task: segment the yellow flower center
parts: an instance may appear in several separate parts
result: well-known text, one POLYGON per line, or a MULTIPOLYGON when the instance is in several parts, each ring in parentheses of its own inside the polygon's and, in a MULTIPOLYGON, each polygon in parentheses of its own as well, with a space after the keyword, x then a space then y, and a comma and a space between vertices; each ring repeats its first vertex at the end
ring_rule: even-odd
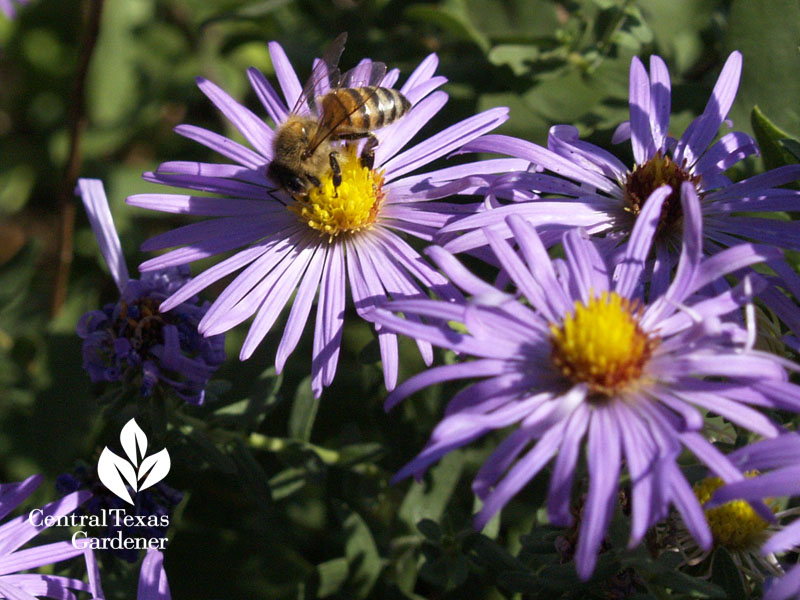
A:
POLYGON ((605 292, 598 298, 593 297, 587 304, 576 300, 573 313, 566 316, 562 324, 550 324, 552 350, 551 359, 564 376, 576 383, 587 383, 593 395, 612 396, 639 381, 644 367, 659 341, 642 332, 638 321, 641 311, 635 304, 613 292, 605 292))
MULTIPOLYGON (((767 522, 755 513, 749 503, 743 500, 735 500, 705 511, 706 518, 709 524, 715 544, 720 545, 730 550, 738 551, 758 548, 764 540, 764 532, 768 526, 767 522)), ((724 483, 719 477, 708 477, 694 484, 694 493, 703 506, 724 483)), ((748 471, 745 475, 749 478, 759 474, 755 471, 748 471)), ((774 511, 778 507, 770 506, 774 511)), ((767 500, 768 505, 772 504, 767 500)))
POLYGON ((674 162, 669 156, 665 156, 659 152, 643 164, 634 166, 633 171, 629 173, 623 185, 625 209, 636 217, 640 214, 644 204, 652 192, 666 184, 672 188, 672 194, 663 204, 656 235, 662 236, 675 232, 680 224, 682 213, 680 188, 683 181, 689 181, 699 190, 700 177, 687 172, 683 166, 674 162))
POLYGON ((297 198, 288 208, 310 227, 333 239, 341 233, 353 233, 371 226, 377 216, 383 196, 383 173, 367 168, 362 165, 355 145, 347 145, 340 150, 337 157, 341 170, 342 181, 339 186, 334 186, 332 170, 327 171, 319 186, 311 188, 307 195, 297 198))

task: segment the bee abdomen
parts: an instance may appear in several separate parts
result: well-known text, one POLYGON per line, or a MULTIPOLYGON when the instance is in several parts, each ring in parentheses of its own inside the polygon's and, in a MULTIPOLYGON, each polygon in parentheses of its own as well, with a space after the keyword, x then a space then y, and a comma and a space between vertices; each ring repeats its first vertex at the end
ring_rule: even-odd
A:
POLYGON ((323 101, 323 110, 345 110, 348 116, 343 126, 354 131, 369 131, 381 128, 394 122, 407 113, 411 106, 410 102, 399 91, 389 88, 374 86, 354 88, 345 88, 329 93, 323 101), (340 105, 335 108, 332 103, 340 105))

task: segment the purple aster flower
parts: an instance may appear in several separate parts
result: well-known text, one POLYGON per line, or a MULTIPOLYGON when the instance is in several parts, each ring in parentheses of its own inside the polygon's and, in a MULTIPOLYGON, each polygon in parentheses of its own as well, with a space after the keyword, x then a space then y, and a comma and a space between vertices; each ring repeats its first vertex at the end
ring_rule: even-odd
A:
POLYGON ((547 502, 550 520, 557 525, 571 525, 570 498, 582 441, 587 438, 588 489, 575 557, 580 578, 589 578, 612 514, 623 458, 630 475, 632 500, 631 546, 638 543, 653 523, 665 516, 672 503, 699 544, 706 549, 713 543, 702 508, 675 461, 683 445, 726 482, 743 478, 739 470, 702 435, 706 410, 763 436, 776 436, 781 428, 757 409, 764 406, 800 410, 800 388, 789 383, 780 358, 751 349, 755 331, 725 317, 741 308, 764 281, 748 276, 736 288, 694 300, 691 295, 727 273, 779 255, 774 248, 743 244, 703 259, 701 204, 691 183, 682 184, 685 235, 676 276, 662 295, 644 294, 643 278, 648 255, 671 188, 659 187, 644 206, 623 256, 613 265, 579 229, 571 229, 561 237, 567 260, 550 260, 537 230, 516 214, 505 222, 519 248, 518 252, 491 227, 485 233, 492 253, 530 307, 470 274, 448 251, 434 246, 427 251, 436 263, 474 301, 405 300, 375 309, 374 320, 384 328, 421 339, 475 360, 433 368, 402 383, 387 399, 387 408, 422 388, 440 382, 478 377, 482 379, 457 394, 450 402, 426 449, 399 471, 395 479, 420 474, 447 453, 495 430, 516 425, 516 429, 499 445, 478 473, 472 488, 484 503, 474 522, 480 529, 555 456, 547 502), (403 320, 389 310, 404 313, 403 320))
POLYGON ((78 334, 83 340, 83 365, 93 382, 125 381, 137 385, 142 396, 149 396, 159 383, 174 390, 182 399, 195 404, 203 403, 206 383, 225 358, 223 335, 204 337, 198 334, 197 326, 209 306, 199 304, 196 296, 186 298, 169 312, 159 310, 159 303, 189 282, 188 269, 171 268, 144 274, 140 280, 130 279, 102 184, 99 180, 80 179, 77 191, 81 196, 102 254, 121 293, 120 301, 84 314, 78 324, 78 334))
POLYGON ((28 4, 30 0, 0 0, 0 12, 4 13, 9 19, 13 19, 16 15, 16 9, 15 4, 24 5, 28 4))
MULTIPOLYGON (((577 128, 563 124, 550 129, 547 149, 531 142, 500 135, 486 135, 464 146, 461 151, 495 152, 529 160, 529 168, 494 179, 486 201, 489 209, 450 223, 441 230, 446 250, 460 252, 485 246, 484 227, 490 227, 505 239, 512 235, 505 218, 511 214, 519 215, 536 227, 547 247, 558 241, 566 228, 583 227, 589 234, 604 234, 623 249, 650 193, 665 184, 672 192, 664 203, 654 243, 653 282, 659 295, 666 288, 681 245, 682 208, 679 190, 684 183, 690 184, 700 198, 704 230, 703 251, 710 255, 745 239, 800 251, 800 223, 749 215, 797 209, 800 191, 777 187, 800 178, 800 165, 784 166, 733 184, 725 174, 726 169, 759 150, 753 138, 741 132, 730 132, 713 141, 735 98, 742 67, 741 53, 733 52, 726 62, 702 114, 693 121, 678 140, 669 137, 671 90, 668 70, 662 58, 651 55, 649 76, 638 57, 632 59, 630 73, 630 120, 619 127, 613 141, 631 140, 635 165, 630 168, 608 151, 579 139, 577 128), (497 199, 513 201, 501 206, 497 199)), ((793 329, 800 332, 800 316, 775 289, 769 287, 767 301, 793 329)), ((776 268, 791 292, 800 292, 800 279, 779 260, 776 268)))
MULTIPOLYGON (((796 433, 788 433, 775 438, 754 443, 739 449, 730 455, 731 460, 743 467, 763 472, 770 471, 757 477, 733 483, 719 489, 708 505, 713 506, 739 499, 754 501, 769 497, 792 496, 800 496, 800 436, 796 433)), ((800 518, 770 536, 760 549, 763 557, 796 550, 800 544, 800 518)), ((784 600, 800 598, 800 566, 792 566, 783 576, 767 582, 767 590, 764 596, 765 600, 784 600)))
MULTIPOLYGON (((166 537, 171 516, 175 508, 183 499, 184 494, 161 481, 150 487, 130 494, 135 499, 132 506, 108 490, 98 477, 96 468, 80 464, 73 472, 60 475, 56 482, 56 489, 62 493, 84 490, 91 492, 92 497, 75 512, 80 515, 97 515, 110 514, 121 515, 107 520, 107 525, 101 530, 95 531, 96 537, 109 539, 146 538, 153 539, 166 537), (130 524, 125 522, 123 515, 140 518, 137 520, 130 519, 130 524), (142 526, 142 521, 148 525, 142 526), (109 513, 112 509, 117 512, 109 513)), ((140 554, 139 548, 131 547, 107 548, 114 555, 128 562, 138 561, 140 554)))
POLYGON ((163 565, 163 554, 158 550, 150 550, 147 552, 146 556, 141 565, 140 575, 137 596, 137 600, 171 600, 171 596, 167 577, 163 565))
MULTIPOLYGON (((87 592, 97 599, 103 598, 96 561, 93 552, 89 547, 79 548, 69 542, 58 542, 19 549, 49 526, 44 521, 47 516, 56 519, 70 514, 92 495, 87 492, 75 492, 30 513, 23 514, 0 525, 0 595, 5 598, 22 599, 36 597, 63 599, 74 598, 74 592, 87 592), (83 555, 87 567, 88 583, 72 578, 23 572, 83 555)), ((0 484, 0 519, 4 518, 28 498, 41 483, 42 478, 39 474, 18 483, 0 484)))
MULTIPOLYGON (((418 67, 399 90, 411 104, 409 112, 394 123, 375 132, 378 139, 373 170, 361 165, 352 142, 339 148, 343 182, 336 188, 330 174, 302 200, 283 193, 266 175, 273 156, 274 128, 208 80, 198 79, 198 86, 249 142, 252 149, 210 131, 187 124, 175 130, 232 160, 234 164, 168 162, 143 177, 148 181, 211 193, 217 196, 142 194, 127 199, 131 205, 169 212, 214 217, 158 236, 143 244, 146 251, 183 246, 141 264, 142 271, 172 267, 238 249, 233 255, 197 276, 161 305, 167 311, 211 284, 239 269, 244 269, 220 295, 199 324, 203 335, 220 334, 255 315, 239 357, 247 360, 265 337, 296 290, 296 294, 276 355, 276 369, 281 371, 305 327, 318 292, 312 359, 312 388, 317 397, 334 378, 341 344, 347 283, 359 315, 386 298, 427 297, 426 287, 442 297, 457 295, 455 289, 404 240, 402 233, 428 241, 461 207, 430 201, 459 191, 471 193, 469 186, 456 183, 463 177, 489 170, 522 168, 528 162, 515 159, 472 163, 426 172, 417 171, 502 123, 507 117, 507 108, 492 109, 462 121, 402 151, 404 147, 447 102, 447 94, 436 90, 446 78, 434 75, 438 59, 431 54, 418 67)), ((273 123, 283 124, 303 89, 282 48, 274 41, 269 48, 283 98, 257 69, 247 71, 254 90, 273 123)), ((397 340, 394 333, 378 331, 385 383, 390 390, 396 383, 398 364, 397 340)), ((398 79, 398 70, 390 70, 380 85, 391 88, 398 79)), ((432 361, 432 350, 427 342, 418 343, 426 363, 432 361)), ((370 72, 372 61, 361 61, 358 72, 370 72)))

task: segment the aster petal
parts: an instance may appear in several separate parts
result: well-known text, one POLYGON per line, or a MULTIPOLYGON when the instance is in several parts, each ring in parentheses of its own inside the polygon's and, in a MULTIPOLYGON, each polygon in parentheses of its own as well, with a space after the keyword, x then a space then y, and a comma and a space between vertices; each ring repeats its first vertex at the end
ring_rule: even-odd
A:
MULTIPOLYGON (((550 428, 527 454, 516 462, 500 482, 496 484, 485 499, 482 507, 475 519, 475 529, 482 529, 491 518, 545 466, 556 452, 561 442, 565 421, 550 428)), ((481 486, 482 476, 490 480, 497 479, 498 473, 488 471, 494 466, 490 458, 476 476, 473 488, 478 496, 482 496, 476 488, 481 486)), ((502 444, 493 455, 499 454, 502 444)), ((512 439, 510 435, 504 442, 512 439)))
MULTIPOLYGON (((557 125, 550 128, 548 135, 548 149, 571 161, 575 164, 590 171, 596 172, 613 180, 623 180, 628 171, 627 167, 614 155, 598 146, 580 140, 578 128, 570 125, 557 125)), ((583 191, 578 195, 583 195, 583 191)))
POLYGON ((686 392, 676 391, 675 394, 686 401, 711 411, 733 423, 753 432, 766 437, 773 437, 781 434, 782 428, 764 414, 738 402, 717 395, 697 392, 686 392))
POLYGON ((508 119, 508 109, 504 107, 498 107, 481 112, 441 131, 391 159, 385 165, 387 182, 429 163, 461 147, 465 142, 473 139, 495 128, 508 119))
POLYGON ((2 579, 0 579, 0 593, 5 598, 9 600, 37 600, 35 597, 20 589, 7 583, 2 579))
POLYGON ((651 55, 650 60, 650 108, 648 112, 655 151, 666 151, 666 143, 670 119, 671 99, 671 84, 668 69, 662 58, 656 55, 651 55))
POLYGON ((751 479, 742 479, 729 483, 716 491, 709 506, 715 506, 735 499, 754 500, 770 497, 793 496, 800 494, 800 466, 795 465, 760 475, 751 479))
POLYGON ((255 246, 239 252, 199 274, 184 285, 161 304, 160 309, 165 312, 185 302, 213 283, 255 260, 270 249, 271 243, 263 242, 255 246))
POLYGON ((726 170, 749 155, 758 153, 758 147, 755 141, 748 135, 742 132, 732 132, 725 135, 713 145, 697 162, 694 169, 695 173, 701 174, 704 187, 711 187, 707 180, 711 176, 726 170))
MULTIPOLYGON (((278 230, 286 227, 287 223, 282 219, 276 219, 271 215, 253 215, 238 217, 229 217, 197 222, 168 231, 150 238, 143 243, 141 247, 142 251, 150 251, 185 245, 193 245, 192 250, 197 251, 203 250, 208 256, 257 240, 278 230), (223 238, 210 245, 206 241, 215 237, 223 238)), ((142 270, 149 270, 146 266, 142 270)))
POLYGON ((656 153, 650 121, 651 100, 650 95, 650 81, 644 66, 638 57, 634 56, 631 62, 629 84, 629 96, 631 139, 634 157, 637 164, 643 164, 656 153))
POLYGON ((317 246, 310 244, 305 246, 294 256, 289 260, 285 270, 276 279, 261 305, 242 345, 240 353, 240 359, 245 360, 249 358, 270 330, 303 276, 310 262, 317 251, 317 246))
POLYGON ((270 42, 268 47, 274 70, 285 99, 287 107, 293 107, 302 93, 302 86, 288 58, 280 45, 276 42, 270 42))
POLYGON ((536 377, 516 372, 496 376, 481 380, 459 391, 448 403, 445 409, 445 416, 449 416, 458 412, 476 412, 485 413, 493 410, 513 400, 526 396, 536 381, 536 377))
POLYGON ((645 425, 632 410, 622 404, 614 404, 611 409, 615 414, 615 420, 619 425, 623 449, 631 481, 631 533, 628 547, 633 548, 640 542, 652 524, 653 515, 657 513, 657 494, 654 488, 653 466, 658 459, 658 449, 645 430, 645 425))
POLYGON ((509 296, 474 275, 459 262, 452 253, 439 246, 430 246, 424 251, 448 277, 454 283, 469 294, 492 301, 499 301, 511 298, 509 296))
POLYGON ((563 526, 571 526, 574 520, 570 510, 570 499, 576 467, 582 445, 582 440, 586 432, 590 419, 591 411, 586 404, 581 404, 575 409, 568 419, 562 442, 553 467, 547 499, 548 516, 553 524, 563 526))
POLYGON ((16 551, 0 557, 0 575, 18 573, 25 570, 37 568, 79 556, 84 554, 84 549, 75 547, 69 542, 56 542, 16 551))
POLYGON ((737 216, 733 218, 726 218, 723 227, 727 233, 751 239, 755 241, 793 250, 800 250, 800 224, 794 221, 785 221, 773 218, 764 218, 737 216))
POLYGON ((726 274, 731 273, 750 265, 758 263, 781 259, 783 253, 775 247, 745 243, 721 251, 703 261, 699 266, 691 288, 686 291, 687 295, 699 290, 726 274))
MULTIPOLYGON (((768 581, 769 585, 765 587, 764 600, 789 600, 796 597, 800 588, 800 566, 793 566, 781 578, 772 578, 768 581)), ((800 521, 796 521, 792 525, 797 525, 800 521)))
MULTIPOLYGON (((239 181, 221 178, 215 178, 200 176, 172 174, 153 172, 146 172, 141 175, 143 180, 150 182, 169 186, 178 187, 227 196, 238 197, 259 200, 264 200, 271 191, 264 186, 259 186, 239 181)), ((265 178, 264 184, 268 183, 265 178)))
POLYGON ((139 578, 137 594, 137 600, 170 600, 171 596, 166 573, 163 567, 163 555, 160 551, 151 549, 147 551, 145 558, 142 563, 139 578))
POLYGON ((265 181, 264 173, 256 170, 236 164, 209 163, 193 161, 167 161, 159 165, 155 172, 159 174, 172 174, 211 178, 232 179, 252 183, 256 185, 263 185, 265 181))
POLYGON ((594 245, 588 239, 585 232, 576 228, 569 231, 563 236, 563 245, 568 264, 571 268, 573 279, 578 286, 579 296, 584 304, 588 303, 593 294, 599 295, 608 290, 609 280, 609 274, 605 262, 594 245))
MULTIPOLYGON (((272 240, 267 250, 256 260, 234 279, 217 298, 201 320, 198 326, 199 331, 205 335, 211 335, 225 331, 229 328, 247 318, 249 315, 242 317, 240 309, 232 319, 232 310, 250 293, 250 300, 247 304, 251 314, 255 311, 260 303, 259 296, 252 293, 286 257, 300 251, 296 246, 310 236, 306 231, 299 231, 287 239, 276 238, 272 240)), ((267 287, 262 294, 267 292, 267 287)))
POLYGON ((213 216, 217 217, 232 216, 255 216, 269 212, 285 211, 285 207, 276 203, 265 203, 263 199, 259 200, 230 198, 221 198, 201 196, 166 194, 136 194, 127 198, 126 202, 132 206, 176 214, 189 214, 199 216, 213 216))
POLYGON ((307 323, 309 314, 318 289, 325 261, 326 249, 317 247, 298 289, 276 354, 276 372, 281 373, 288 358, 295 348, 307 323))
POLYGON ((713 539, 705 514, 693 490, 677 467, 672 462, 662 463, 665 471, 661 476, 664 480, 668 481, 670 497, 676 508, 680 514, 687 529, 695 540, 700 548, 708 550, 712 547, 713 539))
POLYGON ((567 159, 545 148, 529 142, 508 136, 494 134, 492 135, 484 135, 464 145, 457 154, 468 152, 488 152, 504 154, 524 159, 569 179, 590 185, 613 196, 617 196, 621 194, 618 184, 598 174, 575 165, 567 159))
POLYGON ((4 518, 33 493, 39 486, 44 478, 40 475, 33 475, 21 482, 4 484, 0 484, 0 519, 4 518))
POLYGON ((730 459, 736 464, 744 468, 760 470, 777 469, 785 467, 792 467, 797 465, 797 458, 800 454, 800 435, 792 432, 770 439, 761 440, 757 442, 749 444, 734 451, 729 454, 730 459))
POLYGON ((199 77, 195 81, 201 90, 237 129, 248 142, 261 154, 269 160, 272 156, 272 140, 274 133, 263 121, 248 109, 237 102, 228 94, 217 85, 206 79, 199 77))
POLYGON ((194 125, 182 124, 175 127, 173 131, 186 138, 195 141, 210 149, 251 169, 262 168, 266 161, 264 157, 250 149, 234 141, 219 134, 194 125))
POLYGON ((76 192, 81 196, 91 226, 100 247, 101 253, 120 292, 125 288, 130 278, 121 248, 121 244, 115 228, 102 181, 95 179, 78 179, 76 192))
POLYGON ((429 122, 432 117, 440 111, 447 102, 448 98, 447 94, 443 92, 435 92, 418 103, 400 120, 379 131, 378 136, 380 143, 375 150, 375 164, 380 165, 385 169, 385 179, 387 183, 397 178, 392 171, 392 164, 396 164, 392 158, 403 147, 418 133, 421 128, 429 122))
POLYGON ((738 199, 753 193, 760 193, 769 188, 800 180, 800 164, 794 164, 779 167, 745 179, 719 190, 710 193, 704 197, 704 202, 715 203, 721 200, 738 199))
POLYGON ((76 579, 52 575, 34 574, 16 574, 4 576, 0 578, 3 584, 8 585, 18 591, 30 594, 34 597, 50 598, 60 600, 77 600, 74 591, 83 591, 92 594, 92 598, 102 598, 102 595, 97 595, 83 582, 76 579))
POLYGON ((40 531, 47 528, 44 524, 44 519, 51 515, 57 518, 69 514, 75 510, 92 495, 88 492, 81 491, 69 494, 58 500, 50 503, 42 508, 42 524, 38 526, 32 525, 26 515, 22 515, 3 524, 0 528, 0 558, 15 551, 27 542, 34 538, 40 531))
POLYGON ((589 474, 589 488, 580 529, 580 533, 575 555, 575 560, 579 578, 584 581, 589 579, 596 563, 597 554, 609 525, 615 504, 620 466, 620 434, 615 425, 608 410, 601 408, 596 408, 591 417, 587 445, 587 459, 589 474))
POLYGON ((626 248, 625 256, 617 266, 613 277, 615 284, 615 291, 621 296, 627 298, 634 298, 641 284, 643 272, 652 243, 660 218, 662 205, 666 199, 672 192, 670 186, 661 186, 650 195, 637 219, 626 248))
POLYGON ((328 251, 326 262, 321 281, 314 336, 312 366, 312 388, 316 397, 320 396, 324 387, 330 385, 335 374, 341 343, 343 328, 346 282, 346 271, 343 244, 332 244, 328 251))
POLYGON ((424 83, 432 78, 438 66, 439 61, 438 57, 435 53, 431 53, 424 59, 420 63, 410 75, 399 91, 405 95, 409 93, 416 87, 424 83))
POLYGON ((433 384, 452 380, 483 377, 490 377, 502 374, 508 369, 508 365, 503 360, 489 359, 483 359, 463 363, 434 367, 412 377, 399 385, 385 400, 384 409, 388 411, 405 398, 418 391, 433 384))
POLYGON ((252 87, 263 106, 276 125, 286 120, 289 114, 289 110, 268 80, 259 70, 254 67, 250 67, 247 71, 248 78, 252 87))
POLYGON ((394 482, 423 471, 431 464, 453 449, 460 447, 476 439, 489 431, 507 426, 519 420, 524 416, 549 399, 549 394, 540 394, 524 399, 510 403, 488 414, 456 413, 443 419, 436 427, 431 435, 431 440, 418 456, 399 470, 392 480, 394 482))
POLYGON ((693 125, 679 141, 675 151, 676 162, 680 163, 685 159, 689 165, 693 165, 704 152, 715 135, 726 116, 734 100, 739 83, 742 65, 742 54, 735 50, 727 59, 702 115, 696 119, 693 125))

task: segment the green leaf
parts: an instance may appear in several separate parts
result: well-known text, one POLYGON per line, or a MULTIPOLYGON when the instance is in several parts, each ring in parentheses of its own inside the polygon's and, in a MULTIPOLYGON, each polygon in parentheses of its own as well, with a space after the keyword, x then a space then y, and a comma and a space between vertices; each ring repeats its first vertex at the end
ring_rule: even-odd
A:
POLYGON ((252 496, 258 506, 262 508, 272 503, 272 496, 269 479, 266 474, 263 468, 258 462, 247 447, 241 441, 235 441, 232 446, 232 450, 231 455, 236 465, 240 481, 245 491, 252 496))
POLYGON ((310 597, 324 598, 336 593, 341 589, 348 577, 349 571, 349 566, 346 558, 341 557, 318 564, 316 568, 313 585, 316 587, 316 593, 310 597))
POLYGON ((728 25, 725 31, 725 46, 728 51, 739 50, 743 55, 743 70, 736 100, 729 115, 739 130, 747 124, 751 107, 756 105, 775 122, 779 123, 796 139, 800 134, 800 82, 800 54, 797 49, 800 32, 800 5, 794 0, 734 0, 730 3, 728 25))
POLYGON ((413 5, 404 10, 405 18, 437 25, 453 36, 473 42, 485 52, 489 50, 490 44, 488 39, 472 22, 463 0, 448 0, 441 5, 436 6, 424 4, 413 5))
POLYGON ((399 509, 399 517, 408 524, 409 528, 414 529, 417 523, 426 518, 438 522, 459 480, 463 466, 463 456, 461 452, 455 451, 444 457, 439 464, 429 470, 428 484, 415 482, 412 483, 399 509))
POLYGON ((687 594, 694 598, 725 599, 726 595, 725 591, 717 585, 689 575, 677 570, 668 573, 660 574, 650 580, 650 583, 665 587, 675 592, 680 593, 687 594))
POLYGON ((299 385, 296 392, 289 419, 288 429, 290 437, 299 440, 306 442, 310 440, 312 428, 319 408, 319 398, 315 398, 311 388, 311 377, 306 377, 299 385))
POLYGON ((277 501, 290 496, 304 487, 306 483, 307 470, 295 467, 290 467, 278 473, 269 480, 269 484, 272 494, 273 500, 277 501))
POLYGON ((782 146, 795 157, 795 162, 800 162, 800 142, 793 139, 782 139, 780 141, 782 146))
POLYGON ((382 568, 382 561, 371 532, 366 523, 360 515, 353 511, 345 518, 343 525, 347 538, 345 545, 345 555, 350 566, 351 576, 347 586, 354 598, 366 598, 376 581, 382 568))
POLYGON ((751 597, 745 586, 742 574, 734 562, 730 554, 725 548, 720 546, 714 552, 712 560, 712 571, 711 582, 719 586, 725 591, 728 600, 747 600, 751 597))
MULTIPOLYGON (((751 124, 760 149, 762 158, 767 169, 773 169, 778 167, 797 163, 797 159, 783 143, 791 137, 788 133, 782 130, 766 117, 759 107, 755 106, 751 113, 751 124)), ((792 187, 798 189, 796 182, 792 187)))

